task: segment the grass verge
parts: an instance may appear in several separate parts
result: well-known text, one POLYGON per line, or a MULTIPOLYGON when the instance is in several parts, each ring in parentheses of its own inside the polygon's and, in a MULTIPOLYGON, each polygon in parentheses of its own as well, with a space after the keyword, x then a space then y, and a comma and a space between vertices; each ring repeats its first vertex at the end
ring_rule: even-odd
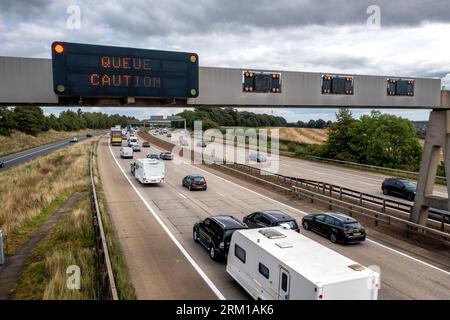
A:
POLYGON ((98 296, 99 286, 97 255, 95 251, 95 237, 91 219, 90 198, 88 192, 81 197, 70 211, 63 215, 42 241, 34 248, 29 257, 25 268, 20 278, 17 288, 12 297, 13 299, 38 300, 93 300, 103 298, 98 296), (66 272, 67 268, 73 265, 78 266, 81 272, 80 283, 80 289, 69 289, 66 284, 69 276, 66 272))
POLYGON ((6 236, 7 255, 13 255, 31 236, 74 192, 88 189, 88 178, 89 142, 84 141, 50 154, 0 172, 0 227, 6 236))
POLYGON ((9 136, 0 136, 0 157, 4 156, 36 147, 47 144, 70 138, 74 136, 84 135, 89 132, 95 131, 90 129, 84 129, 86 130, 74 131, 61 131, 49 130, 49 131, 40 133, 35 136, 29 135, 19 131, 15 131, 9 136))

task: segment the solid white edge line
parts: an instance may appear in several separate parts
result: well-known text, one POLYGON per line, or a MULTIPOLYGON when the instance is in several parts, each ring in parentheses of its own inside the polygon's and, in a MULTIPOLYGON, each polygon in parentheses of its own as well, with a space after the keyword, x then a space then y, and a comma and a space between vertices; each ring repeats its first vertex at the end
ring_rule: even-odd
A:
MULTIPOLYGON (((194 168, 214 176, 217 178, 227 182, 258 195, 273 202, 280 204, 285 207, 298 212, 304 215, 308 215, 309 214, 299 209, 293 207, 271 198, 261 194, 253 190, 252 190, 228 180, 206 170, 196 167, 178 157, 178 160, 189 166, 194 167, 194 168)), ((450 272, 445 270, 426 262, 419 259, 413 257, 407 254, 392 248, 370 239, 366 236, 366 240, 379 246, 383 248, 393 252, 417 262, 434 269, 438 271, 442 272, 450 276, 450 272)), ((155 147, 155 149, 162 150, 162 149, 155 147)))
POLYGON ((220 300, 226 300, 225 296, 224 296, 199 266, 179 242, 167 227, 151 206, 148 203, 139 191, 133 184, 115 157, 111 148, 109 141, 108 142, 108 146, 111 154, 116 164, 119 168, 133 189, 143 202, 147 208, 163 229, 194 268, 199 274, 214 293, 220 300))
POLYGON ((5 160, 4 163, 6 163, 29 156, 34 154, 37 153, 53 148, 64 144, 68 142, 69 141, 64 141, 64 142, 50 146, 49 147, 34 151, 35 152, 28 153, 24 155, 11 159, 5 160))

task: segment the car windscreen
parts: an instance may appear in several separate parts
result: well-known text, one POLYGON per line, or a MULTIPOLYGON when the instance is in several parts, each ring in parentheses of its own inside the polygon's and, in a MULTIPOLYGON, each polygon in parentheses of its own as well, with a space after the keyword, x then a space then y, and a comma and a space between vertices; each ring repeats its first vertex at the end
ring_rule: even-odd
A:
POLYGON ((403 180, 403 185, 407 188, 416 189, 416 184, 413 182, 406 180, 404 182, 403 180))

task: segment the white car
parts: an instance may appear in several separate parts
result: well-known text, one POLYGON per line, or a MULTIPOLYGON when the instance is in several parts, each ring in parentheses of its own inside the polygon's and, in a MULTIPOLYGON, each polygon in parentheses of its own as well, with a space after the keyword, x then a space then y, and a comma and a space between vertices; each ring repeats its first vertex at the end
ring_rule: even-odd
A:
POLYGON ((76 137, 72 137, 70 140, 70 142, 78 142, 78 138, 76 137))
POLYGON ((135 143, 134 145, 133 143, 131 147, 134 152, 139 152, 141 151, 141 147, 139 143, 135 143))
POLYGON ((123 158, 133 158, 133 149, 129 147, 122 147, 120 150, 120 157, 123 158))

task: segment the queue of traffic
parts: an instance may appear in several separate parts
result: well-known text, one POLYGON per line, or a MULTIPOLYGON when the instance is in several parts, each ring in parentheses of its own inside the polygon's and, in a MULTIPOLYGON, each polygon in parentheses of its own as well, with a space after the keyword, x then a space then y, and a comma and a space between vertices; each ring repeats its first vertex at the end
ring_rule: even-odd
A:
MULTIPOLYGON (((246 215, 242 221, 230 215, 220 215, 210 216, 204 220, 196 222, 193 227, 193 240, 201 244, 207 251, 212 260, 226 260, 226 270, 254 299, 376 299, 380 281, 377 273, 300 234, 300 225, 291 215, 279 210, 263 210, 246 215), (323 261, 333 261, 332 265, 323 263, 323 261)), ((333 243, 353 243, 365 241, 366 235, 365 229, 356 219, 340 213, 325 212, 302 217, 301 226, 305 229, 326 237, 333 243)), ((151 184, 165 182, 165 164, 163 160, 173 160, 173 154, 169 152, 161 152, 160 154, 150 153, 144 158, 137 159, 131 163, 131 173, 141 184, 151 184)), ((181 185, 192 191, 197 190, 206 191, 209 185, 203 175, 191 174, 182 178, 181 185)), ((121 158, 133 158, 135 152, 140 152, 140 141, 133 133, 128 133, 126 146, 120 148, 121 158)), ((150 142, 144 141, 141 147, 150 147, 150 142)), ((168 133, 158 129, 157 133, 166 134, 168 133)), ((259 156, 255 155, 256 160, 264 161, 259 156)))

